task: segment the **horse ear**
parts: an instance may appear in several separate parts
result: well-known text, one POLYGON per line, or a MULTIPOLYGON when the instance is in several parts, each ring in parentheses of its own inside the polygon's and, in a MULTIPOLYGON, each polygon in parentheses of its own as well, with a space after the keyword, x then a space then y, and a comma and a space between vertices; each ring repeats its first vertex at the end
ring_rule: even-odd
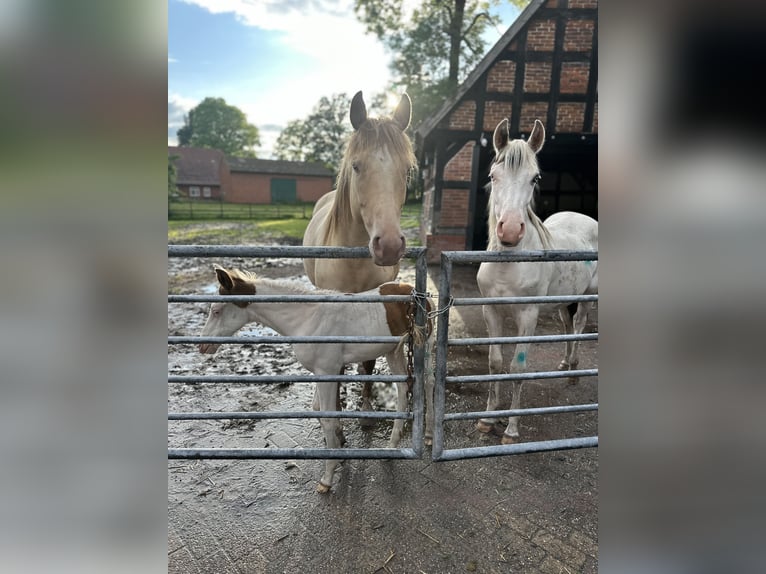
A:
POLYGON ((363 98, 362 91, 358 91, 354 96, 351 103, 350 112, 350 120, 354 130, 358 130, 361 125, 367 120, 367 110, 363 98))
POLYGON ((408 128, 411 120, 411 100, 407 93, 403 93, 399 103, 394 113, 393 118, 394 122, 404 131, 408 128))
POLYGON ((493 136, 493 143, 496 154, 507 145, 509 138, 509 126, 508 119, 503 119, 498 124, 495 129, 493 136))
POLYGON ((528 144, 535 153, 538 153, 542 148, 544 143, 545 137, 545 130, 543 125, 540 120, 535 120, 535 124, 528 140, 528 144))
POLYGON ((215 269, 218 281, 221 286, 225 289, 230 291, 233 289, 234 285, 232 278, 227 271, 227 270, 219 266, 216 266, 215 269))

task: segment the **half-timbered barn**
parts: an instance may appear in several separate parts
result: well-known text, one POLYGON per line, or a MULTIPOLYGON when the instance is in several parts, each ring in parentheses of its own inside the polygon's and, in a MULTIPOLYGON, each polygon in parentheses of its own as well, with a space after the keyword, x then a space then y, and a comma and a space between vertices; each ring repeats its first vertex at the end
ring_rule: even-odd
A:
POLYGON ((540 119, 546 127, 546 145, 537 157, 543 174, 535 211, 543 218, 557 211, 569 210, 581 212, 597 218, 597 144, 598 122, 597 86, 597 0, 533 0, 443 107, 419 126, 415 133, 419 156, 420 172, 424 185, 424 209, 421 236, 433 261, 442 250, 485 249, 487 242, 486 214, 488 173, 494 153, 492 139, 494 128, 504 118, 509 118, 511 138, 528 137, 536 119, 540 119))

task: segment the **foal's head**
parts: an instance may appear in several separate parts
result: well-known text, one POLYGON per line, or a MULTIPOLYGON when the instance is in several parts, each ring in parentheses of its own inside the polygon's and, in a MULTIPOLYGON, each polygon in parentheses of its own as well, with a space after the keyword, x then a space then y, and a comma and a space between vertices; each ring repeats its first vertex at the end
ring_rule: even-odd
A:
POLYGON ((354 131, 349 140, 339 172, 336 196, 336 209, 334 225, 349 225, 348 217, 360 217, 370 239, 369 248, 375 264, 382 266, 395 265, 404 254, 405 240, 400 227, 401 210, 405 200, 408 178, 416 163, 410 139, 404 132, 409 125, 411 116, 411 102, 407 94, 403 94, 391 118, 379 118, 368 117, 361 90, 353 98, 350 109, 350 118, 354 131))
POLYGON ((490 234, 494 233, 502 246, 515 246, 522 240, 526 231, 525 217, 531 205, 535 188, 541 177, 536 155, 542 149, 545 137, 545 131, 542 123, 537 119, 528 141, 520 139, 509 140, 509 130, 508 119, 503 119, 494 130, 493 141, 496 157, 490 169, 491 192, 489 210, 490 234))
MULTIPOLYGON (((231 336, 250 321, 246 309, 249 303, 233 302, 215 302, 211 304, 206 323, 200 336, 208 337, 231 336)), ((254 295, 256 291, 254 277, 237 269, 230 271, 216 265, 215 270, 219 285, 219 295, 254 295)), ((210 354, 215 353, 220 345, 212 343, 201 343, 198 348, 201 353, 210 354)))

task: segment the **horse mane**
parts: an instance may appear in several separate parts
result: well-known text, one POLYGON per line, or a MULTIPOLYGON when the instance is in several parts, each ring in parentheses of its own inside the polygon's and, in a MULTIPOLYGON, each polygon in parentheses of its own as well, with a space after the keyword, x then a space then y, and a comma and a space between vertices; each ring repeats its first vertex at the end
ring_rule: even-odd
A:
MULTIPOLYGON (((508 142, 506 146, 498 152, 495 163, 503 162, 508 170, 517 170, 523 167, 528 168, 535 172, 539 171, 536 153, 530 147, 525 140, 517 139, 508 142)), ((532 199, 525 209, 528 219, 539 235, 544 249, 548 250, 552 249, 552 238, 548 229, 534 211, 534 193, 532 199)), ((491 197, 487 204, 488 208, 488 223, 489 235, 488 250, 497 250, 501 247, 494 231, 498 221, 491 207, 491 197)), ((491 183, 489 183, 490 191, 491 196, 491 183)))
POLYGON ((283 279, 272 279, 258 276, 254 273, 238 269, 228 270, 228 274, 232 279, 234 283, 234 289, 225 293, 223 287, 219 288, 219 293, 223 295, 252 295, 257 293, 257 287, 260 285, 266 286, 293 294, 301 295, 306 294, 332 294, 337 293, 331 290, 321 290, 308 288, 296 281, 292 281, 283 279))
POLYGON ((375 149, 384 148, 388 150, 391 156, 398 164, 397 168, 407 173, 407 183, 412 172, 417 167, 417 160, 412 147, 411 141, 398 124, 391 118, 369 118, 356 130, 352 133, 346 146, 337 177, 334 201, 328 220, 325 241, 334 234, 336 229, 346 227, 351 224, 350 184, 354 157, 366 155, 375 149))

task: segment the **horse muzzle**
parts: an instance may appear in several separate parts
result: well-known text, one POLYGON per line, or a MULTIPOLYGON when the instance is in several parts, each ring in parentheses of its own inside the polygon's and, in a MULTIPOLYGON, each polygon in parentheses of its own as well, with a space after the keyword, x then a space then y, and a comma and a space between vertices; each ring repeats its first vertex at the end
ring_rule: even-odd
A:
POLYGON ((399 234, 398 235, 382 236, 377 236, 371 241, 370 249, 374 263, 379 266, 392 266, 398 263, 404 254, 406 247, 406 241, 403 235, 399 234))

